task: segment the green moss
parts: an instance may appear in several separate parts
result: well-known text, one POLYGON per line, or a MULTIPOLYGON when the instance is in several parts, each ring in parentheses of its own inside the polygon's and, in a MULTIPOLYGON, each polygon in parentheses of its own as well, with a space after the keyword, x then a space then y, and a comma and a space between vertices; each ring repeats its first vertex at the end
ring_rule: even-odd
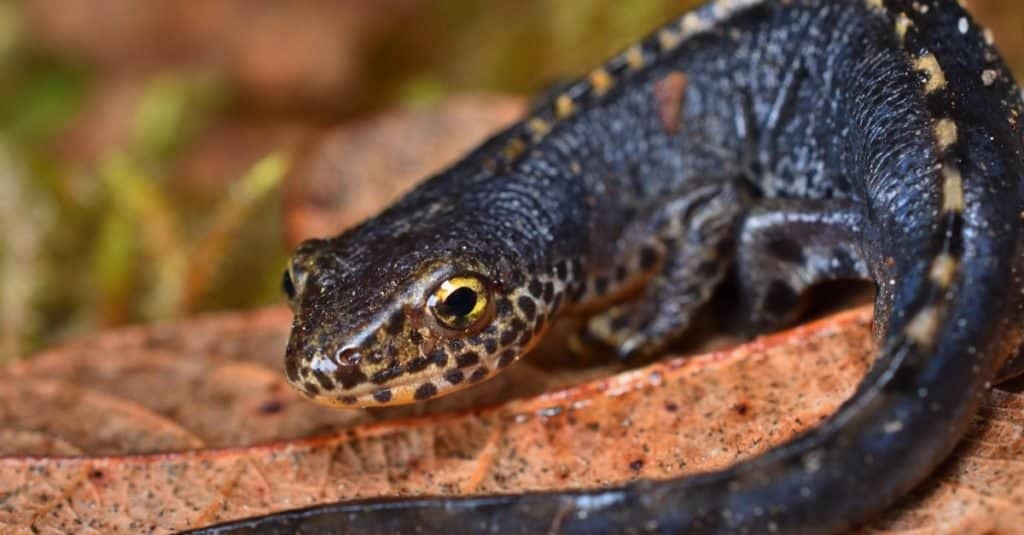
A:
POLYGON ((10 60, 0 80, 0 130, 4 131, 9 140, 24 147, 32 147, 45 143, 79 111, 87 95, 89 84, 86 68, 43 57, 26 57, 10 60))

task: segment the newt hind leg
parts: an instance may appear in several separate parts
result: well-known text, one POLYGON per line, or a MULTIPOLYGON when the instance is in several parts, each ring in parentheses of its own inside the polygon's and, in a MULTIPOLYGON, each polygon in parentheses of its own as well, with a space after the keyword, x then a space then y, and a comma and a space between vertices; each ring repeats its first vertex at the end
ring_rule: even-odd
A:
POLYGON ((772 199, 761 202, 747 214, 740 230, 735 263, 743 316, 740 320, 743 330, 751 334, 778 329, 794 321, 802 308, 804 294, 809 287, 822 282, 846 279, 870 279, 870 274, 861 245, 863 237, 863 213, 859 207, 845 200, 772 199))

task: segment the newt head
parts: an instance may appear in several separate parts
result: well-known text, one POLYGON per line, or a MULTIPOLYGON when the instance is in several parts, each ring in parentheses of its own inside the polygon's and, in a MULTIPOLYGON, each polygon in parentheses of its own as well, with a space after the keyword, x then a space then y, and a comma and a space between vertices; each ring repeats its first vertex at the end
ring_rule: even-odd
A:
POLYGON ((344 407, 395 405, 425 400, 476 384, 515 361, 534 345, 545 325, 544 293, 531 295, 528 276, 510 276, 509 259, 503 254, 486 254, 487 237, 469 241, 449 240, 426 229, 382 232, 379 225, 364 224, 332 240, 309 240, 298 247, 284 275, 283 286, 295 314, 285 359, 287 379, 301 394, 318 403, 344 407))

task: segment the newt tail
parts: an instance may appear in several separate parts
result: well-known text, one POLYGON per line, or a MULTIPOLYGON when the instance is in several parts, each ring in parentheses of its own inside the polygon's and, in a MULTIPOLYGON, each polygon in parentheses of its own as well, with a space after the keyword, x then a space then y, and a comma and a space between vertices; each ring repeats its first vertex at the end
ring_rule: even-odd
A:
POLYGON ((295 255, 286 282, 296 314, 286 360, 288 378, 307 398, 338 406, 382 405, 423 400, 483 381, 523 356, 556 318, 593 311, 579 340, 614 350, 623 358, 656 354, 684 332, 692 315, 723 281, 734 277, 754 328, 771 330, 790 321, 806 287, 830 279, 860 277, 876 282, 875 318, 881 355, 852 398, 822 425, 758 457, 717 472, 664 481, 640 481, 612 488, 486 496, 379 498, 282 513, 208 530, 212 533, 280 532, 411 533, 838 533, 864 523, 892 505, 935 469, 962 437, 989 383, 1019 347, 1022 330, 1019 275, 1024 169, 1020 90, 985 34, 954 0, 720 0, 680 17, 567 88, 532 116, 502 132, 447 170, 430 179, 378 216, 334 239, 306 242, 295 255))

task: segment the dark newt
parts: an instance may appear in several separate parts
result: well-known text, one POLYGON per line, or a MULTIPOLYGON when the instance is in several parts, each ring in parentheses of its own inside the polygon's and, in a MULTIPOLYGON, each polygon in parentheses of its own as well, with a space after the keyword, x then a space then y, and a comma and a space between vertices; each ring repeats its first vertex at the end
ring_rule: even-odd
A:
POLYGON ((1022 335, 1020 263, 1024 175, 1020 92, 989 39, 955 0, 721 0, 685 15, 570 86, 530 117, 492 138, 449 169, 431 178, 376 217, 334 239, 308 241, 297 250, 284 283, 296 313, 286 359, 287 377, 300 392, 318 402, 343 406, 385 405, 426 399, 479 382, 524 355, 555 318, 598 307, 583 337, 615 348, 622 357, 655 354, 684 331, 693 313, 733 269, 753 325, 768 329, 783 324, 807 286, 830 279, 860 277, 876 282, 876 322, 881 355, 852 398, 822 425, 767 453, 718 472, 665 481, 640 481, 613 488, 511 495, 369 499, 289 512, 212 528, 209 533, 474 533, 836 533, 859 525, 891 505, 936 468, 964 433, 988 384, 1016 351, 1022 335))

